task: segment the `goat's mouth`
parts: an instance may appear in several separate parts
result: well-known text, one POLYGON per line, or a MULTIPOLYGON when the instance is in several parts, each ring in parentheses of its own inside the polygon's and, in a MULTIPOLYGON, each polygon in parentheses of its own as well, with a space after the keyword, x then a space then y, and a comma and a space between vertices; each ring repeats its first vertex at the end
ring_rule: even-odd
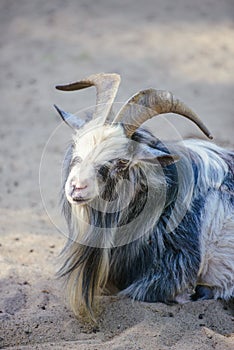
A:
POLYGON ((93 199, 89 197, 89 198, 79 196, 75 197, 73 197, 69 195, 70 196, 66 196, 69 203, 73 205, 80 205, 85 204, 91 201, 93 199))
POLYGON ((85 204, 91 201, 93 199, 89 198, 77 197, 79 198, 72 198, 72 204, 78 205, 85 204))
POLYGON ((81 189, 73 188, 69 188, 69 190, 64 192, 66 192, 66 194, 67 200, 73 205, 78 205, 85 204, 90 201, 91 201, 93 197, 91 192, 87 190, 87 186, 81 189))

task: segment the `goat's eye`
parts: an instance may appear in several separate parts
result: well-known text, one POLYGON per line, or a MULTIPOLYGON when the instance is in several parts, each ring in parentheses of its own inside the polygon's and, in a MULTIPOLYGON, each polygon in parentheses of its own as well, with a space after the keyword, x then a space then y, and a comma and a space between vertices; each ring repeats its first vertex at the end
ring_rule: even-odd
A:
POLYGON ((129 163, 129 160, 125 159, 119 159, 117 162, 117 167, 120 168, 126 168, 129 163))

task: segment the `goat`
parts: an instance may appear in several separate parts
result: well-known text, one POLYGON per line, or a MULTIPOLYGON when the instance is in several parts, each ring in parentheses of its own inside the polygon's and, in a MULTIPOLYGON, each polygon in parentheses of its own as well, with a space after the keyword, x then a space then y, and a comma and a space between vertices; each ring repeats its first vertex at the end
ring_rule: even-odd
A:
POLYGON ((55 106, 63 120, 74 129, 73 141, 66 154, 64 162, 64 181, 62 189, 63 210, 69 229, 69 238, 61 254, 64 261, 57 275, 66 277, 68 297, 71 307, 77 316, 82 309, 91 319, 95 319, 96 297, 108 289, 115 288, 120 294, 140 301, 172 303, 177 302, 185 291, 192 289, 191 300, 218 298, 228 299, 234 296, 234 185, 233 181, 234 169, 234 152, 222 148, 209 141, 188 139, 182 142, 162 142, 146 129, 141 127, 144 122, 157 115, 169 112, 180 115, 192 121, 211 139, 211 134, 197 115, 187 106, 168 91, 149 89, 138 92, 126 102, 117 114, 113 116, 112 107, 120 81, 119 75, 99 73, 72 84, 56 86, 61 91, 72 91, 95 86, 97 91, 97 101, 92 120, 86 122, 77 116, 66 112, 55 106))

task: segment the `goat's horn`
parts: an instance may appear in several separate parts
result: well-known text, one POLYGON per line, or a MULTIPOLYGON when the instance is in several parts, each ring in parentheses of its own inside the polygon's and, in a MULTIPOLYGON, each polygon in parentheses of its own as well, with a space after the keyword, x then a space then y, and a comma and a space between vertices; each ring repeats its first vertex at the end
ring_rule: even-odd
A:
POLYGON ((211 139, 213 138, 211 134, 207 128, 197 115, 187 106, 183 102, 178 99, 170 92, 162 90, 149 89, 138 92, 123 106, 114 120, 113 123, 119 122, 123 123, 127 137, 131 137, 138 127, 142 125, 146 121, 154 116, 161 114, 168 113, 175 113, 184 116, 192 121, 203 131, 205 135, 211 139))
POLYGON ((93 118, 98 117, 102 117, 104 122, 108 118, 113 102, 117 93, 120 82, 120 76, 117 74, 110 74, 101 73, 92 75, 87 78, 80 81, 65 85, 59 85, 55 87, 59 90, 66 91, 73 91, 83 89, 88 87, 95 86, 97 91, 96 102, 96 106, 93 118))

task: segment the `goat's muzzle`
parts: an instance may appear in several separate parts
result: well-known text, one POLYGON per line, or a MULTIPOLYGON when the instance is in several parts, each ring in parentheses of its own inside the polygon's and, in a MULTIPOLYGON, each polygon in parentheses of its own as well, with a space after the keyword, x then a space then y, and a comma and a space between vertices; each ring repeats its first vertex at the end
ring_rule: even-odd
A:
POLYGON ((66 194, 68 201, 72 204, 81 204, 86 202, 90 200, 91 198, 90 192, 91 192, 89 187, 88 184, 81 184, 83 185, 73 182, 75 181, 72 181, 66 184, 66 194))
POLYGON ((82 187, 76 187, 74 184, 72 187, 71 198, 74 200, 72 201, 79 202, 83 202, 85 199, 85 190, 86 190, 88 186, 86 185, 85 185, 82 187))

